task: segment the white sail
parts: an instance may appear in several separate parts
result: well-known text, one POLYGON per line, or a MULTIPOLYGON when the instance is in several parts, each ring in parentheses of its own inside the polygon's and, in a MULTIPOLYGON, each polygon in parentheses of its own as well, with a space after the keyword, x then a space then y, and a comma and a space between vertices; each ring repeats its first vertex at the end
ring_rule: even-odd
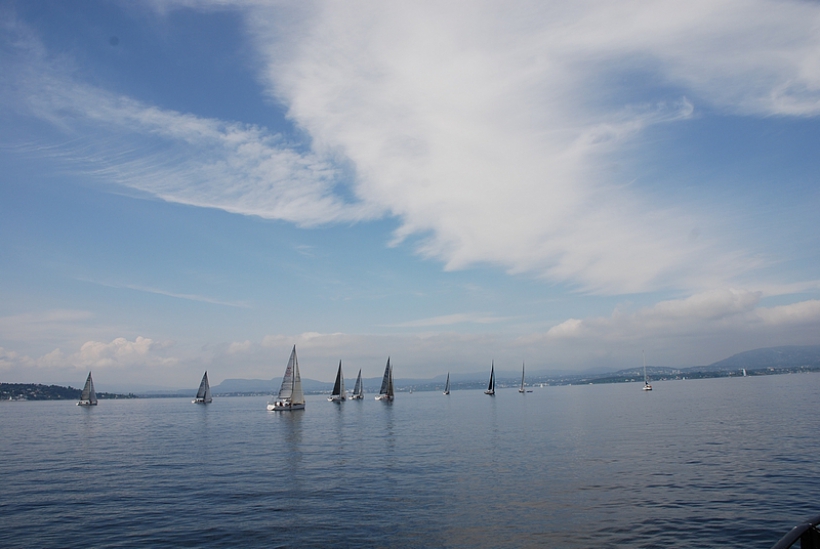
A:
POLYGON ((298 365, 298 361, 294 344, 286 369, 285 374, 276 401, 272 404, 268 404, 268 410, 275 411, 280 411, 304 409, 305 402, 298 365))
POLYGON ((449 372, 448 372, 446 380, 444 392, 443 394, 448 395, 450 394, 450 377, 449 372))
POLYGON ((392 370, 389 356, 388 358, 382 382, 378 396, 375 397, 376 400, 381 400, 392 401, 394 398, 394 388, 393 383, 392 370))
POLYGON ((89 372, 88 376, 83 389, 80 400, 78 403, 79 406, 84 406, 97 405, 98 403, 92 379, 91 372, 89 372))
POLYGON ((485 394, 490 395, 495 395, 495 387, 494 364, 494 360, 491 366, 491 373, 489 382, 487 390, 484 391, 485 394))
POLYGON ((200 386, 198 390, 195 399, 191 402, 199 404, 204 404, 211 403, 212 401, 211 393, 208 380, 207 371, 203 375, 200 386))
POLYGON ((522 364, 522 375, 519 393, 525 393, 525 366, 523 362, 522 364))
POLYGON ((345 393, 344 382, 344 377, 342 371, 342 363, 340 359, 337 375, 332 393, 330 398, 327 399, 330 401, 337 402, 344 401, 346 397, 345 393))
POLYGON ((361 370, 360 368, 351 398, 353 400, 358 400, 363 399, 364 394, 361 374, 361 370))

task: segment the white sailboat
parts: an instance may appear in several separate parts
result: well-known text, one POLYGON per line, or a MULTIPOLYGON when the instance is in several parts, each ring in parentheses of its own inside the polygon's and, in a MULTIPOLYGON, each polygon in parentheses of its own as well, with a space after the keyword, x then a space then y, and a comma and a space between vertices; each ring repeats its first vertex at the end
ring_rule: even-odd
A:
POLYGON ((350 396, 350 400, 360 400, 364 398, 364 392, 363 388, 362 379, 361 369, 360 368, 357 378, 352 395, 350 396))
POLYGON ((342 371, 342 364, 341 360, 340 360, 336 378, 333 390, 330 397, 329 396, 328 401, 333 402, 341 402, 346 400, 346 396, 344 386, 344 379, 342 371))
POLYGON ((282 411, 303 410, 305 407, 305 402, 298 365, 298 361, 294 344, 286 369, 278 395, 273 403, 268 402, 267 411, 282 411))
POLYGON ((532 390, 526 390, 525 387, 525 366, 523 362, 522 365, 522 375, 520 387, 518 391, 520 393, 532 392, 532 390))
POLYGON ((92 379, 91 372, 89 372, 88 376, 81 394, 81 398, 77 404, 79 406, 88 406, 97 405, 98 403, 92 379))
POLYGON ((491 373, 488 388, 484 392, 484 394, 495 396, 495 385, 494 364, 493 360, 491 367, 491 373))
POLYGON ((207 373, 207 370, 204 374, 200 385, 195 398, 191 403, 200 404, 207 404, 212 402, 212 400, 207 373))
POLYGON ((649 385, 646 367, 645 352, 643 351, 642 350, 643 358, 644 378, 645 384, 642 390, 647 391, 652 391, 652 387, 650 383, 649 385))
POLYGON ((450 393, 450 378, 449 371, 447 375, 444 391, 443 394, 445 395, 449 395, 450 393))
POLYGON ((390 358, 388 358, 382 382, 379 393, 374 399, 378 401, 394 401, 394 389, 391 364, 390 363, 390 358))

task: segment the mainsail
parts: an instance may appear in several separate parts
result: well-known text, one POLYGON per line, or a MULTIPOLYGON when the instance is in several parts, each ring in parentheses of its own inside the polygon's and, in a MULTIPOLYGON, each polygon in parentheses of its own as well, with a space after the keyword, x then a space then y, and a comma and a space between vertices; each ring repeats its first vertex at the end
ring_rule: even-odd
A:
POLYGON ((93 405, 97 405, 98 403, 93 383, 92 377, 90 371, 89 373, 82 392, 80 400, 77 404, 83 406, 93 405))
POLYGON ((205 404, 213 402, 212 400, 207 373, 207 370, 204 374, 200 385, 195 398, 194 403, 201 403, 205 404))
POLYGON ((522 374, 521 383, 519 391, 519 393, 525 393, 525 366, 523 362, 522 364, 522 374))
POLYGON ((332 401, 341 401, 345 400, 344 378, 342 371, 342 363, 340 359, 336 380, 331 395, 331 397, 327 400, 332 401))
POLYGON ((491 395, 495 395, 495 387, 494 364, 494 360, 491 365, 491 373, 489 382, 487 390, 485 390, 485 394, 491 395))
POLYGON ((394 387, 393 383, 392 370, 389 356, 388 358, 379 394, 375 400, 387 400, 392 401, 394 397, 394 387))
POLYGON ((361 368, 358 373, 358 376, 356 381, 351 399, 357 400, 363 398, 363 389, 361 373, 361 368))
POLYGON ((285 374, 278 395, 278 400, 282 402, 288 402, 291 406, 296 405, 304 404, 304 398, 295 347, 294 345, 287 365, 285 374))
POLYGON ((448 395, 450 394, 450 378, 449 371, 447 375, 446 382, 444 392, 443 394, 448 395))

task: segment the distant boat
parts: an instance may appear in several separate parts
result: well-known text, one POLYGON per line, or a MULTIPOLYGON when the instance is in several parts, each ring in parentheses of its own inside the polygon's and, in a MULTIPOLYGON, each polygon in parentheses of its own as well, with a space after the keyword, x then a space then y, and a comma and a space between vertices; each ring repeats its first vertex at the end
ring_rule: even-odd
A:
POLYGON ((212 402, 212 400, 207 373, 207 370, 203 376, 202 380, 195 398, 191 403, 200 404, 207 404, 212 402))
POLYGON ((746 377, 747 376, 747 372, 745 368, 742 368, 742 373, 743 377, 746 377))
POLYGON ((91 372, 89 372, 88 376, 79 401, 77 404, 79 406, 88 406, 97 405, 98 403, 91 374, 91 372))
POLYGON ((357 379, 354 388, 353 393, 350 397, 350 400, 360 400, 364 398, 364 392, 363 388, 362 379, 361 368, 358 373, 357 379))
POLYGON ((346 396, 344 386, 344 379, 342 371, 342 363, 340 359, 335 383, 331 395, 328 399, 328 401, 335 402, 340 402, 346 400, 346 396))
POLYGON ((518 391, 520 393, 532 392, 532 390, 526 390, 525 387, 525 366, 523 362, 522 364, 522 374, 521 383, 520 387, 518 391))
POLYGON ((491 367, 491 373, 487 390, 484 391, 484 394, 495 396, 495 385, 494 364, 493 360, 491 367))
POLYGON ((450 393, 450 378, 449 371, 447 375, 444 391, 443 394, 445 395, 449 395, 450 393))
POLYGON ((642 351, 643 357, 644 378, 645 384, 642 390, 647 391, 651 391, 653 387, 649 384, 646 367, 645 352, 642 351))
POLYGON ((268 411, 284 411, 301 410, 305 409, 305 402, 298 365, 298 361, 294 345, 291 353, 277 398, 273 403, 268 403, 267 408, 268 411))
POLYGON ((380 388, 379 395, 375 397, 375 400, 384 401, 394 401, 394 389, 391 364, 390 363, 390 358, 388 357, 382 383, 380 388))

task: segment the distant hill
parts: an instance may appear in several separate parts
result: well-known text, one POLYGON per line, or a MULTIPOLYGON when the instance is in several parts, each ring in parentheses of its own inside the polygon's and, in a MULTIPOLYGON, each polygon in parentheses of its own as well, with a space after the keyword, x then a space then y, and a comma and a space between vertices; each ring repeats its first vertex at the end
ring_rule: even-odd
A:
MULTIPOLYGON (((805 366, 820 366, 820 344, 811 346, 783 346, 757 349, 739 353, 700 369, 704 371, 717 371, 738 370, 744 368, 748 370, 756 370, 770 368, 789 368, 805 366)), ((690 370, 698 370, 697 367, 690 370)))
MULTIPOLYGON (((6 401, 11 400, 79 400, 82 390, 71 387, 66 387, 54 385, 12 383, 0 383, 0 400, 6 401)), ((99 399, 110 399, 135 398, 135 395, 131 394, 126 395, 113 393, 101 392, 95 393, 99 399)))

